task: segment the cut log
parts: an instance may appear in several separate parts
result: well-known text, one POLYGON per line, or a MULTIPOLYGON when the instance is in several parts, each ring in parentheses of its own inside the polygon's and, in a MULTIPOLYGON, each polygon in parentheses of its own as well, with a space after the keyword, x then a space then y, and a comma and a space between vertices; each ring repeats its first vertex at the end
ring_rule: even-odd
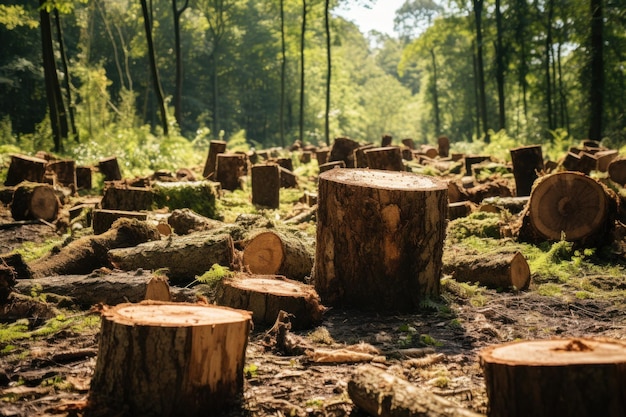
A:
POLYGON ((226 148, 227 144, 225 141, 217 140, 211 140, 209 145, 209 149, 207 157, 205 163, 203 171, 203 177, 209 179, 214 179, 215 174, 217 165, 217 155, 226 152, 226 148))
POLYGON ((129 186, 123 182, 108 182, 105 187, 101 204, 101 208, 109 210, 133 211, 150 210, 154 204, 154 198, 153 193, 150 188, 144 187, 137 187, 129 186))
POLYGON ((252 204, 263 206, 274 209, 279 208, 280 202, 280 195, 281 175, 278 164, 269 164, 267 165, 256 165, 252 167, 251 172, 252 200, 252 204))
POLYGON ((424 298, 439 296, 442 252, 447 220, 447 184, 432 177, 403 172, 357 169, 330 170, 319 176, 316 252, 313 280, 323 302, 329 305, 345 305, 368 310, 394 310, 407 311, 417 309, 424 298))
POLYGON ((614 182, 622 186, 626 186, 626 159, 618 158, 620 159, 614 159, 608 166, 608 170, 609 178, 614 182))
POLYGON ((145 222, 141 222, 135 219, 120 219, 115 222, 110 230, 97 236, 85 236, 70 243, 58 251, 31 262, 29 266, 34 275, 39 277, 46 276, 69 274, 87 274, 98 268, 111 266, 107 256, 107 250, 114 248, 133 246, 146 241, 159 239, 159 234, 155 227, 149 225, 145 222))
POLYGON ((109 157, 99 161, 98 166, 100 172, 104 177, 104 181, 118 181, 122 179, 120 168, 116 157, 109 157))
POLYGON ((600 151, 595 154, 597 161, 597 170, 600 172, 607 172, 609 164, 618 157, 619 153, 617 150, 606 150, 604 151, 600 151))
POLYGON ((189 209, 184 208, 173 210, 168 219, 168 223, 173 229, 176 234, 183 235, 198 231, 213 230, 225 225, 223 222, 205 217, 189 209))
POLYGON ((319 172, 322 173, 335 168, 345 168, 346 166, 345 162, 343 161, 334 161, 332 162, 328 162, 323 164, 319 166, 319 172))
POLYGON ((16 220, 40 219, 49 222, 55 221, 58 217, 61 204, 54 190, 54 188, 48 185, 29 182, 22 182, 16 188, 13 194, 13 199, 11 205, 11 211, 12 217, 16 220))
POLYGON ((46 159, 37 158, 24 155, 12 155, 4 186, 13 186, 17 185, 23 181, 38 183, 41 183, 43 180, 47 163, 46 159))
POLYGON ((144 302, 139 304, 125 304, 103 308, 98 356, 90 388, 88 408, 94 411, 103 409, 131 415, 186 416, 205 416, 209 414, 219 414, 236 403, 243 389, 243 373, 248 336, 251 326, 250 312, 198 304, 144 302))
POLYGON ((280 179, 280 186, 283 188, 298 188, 298 180, 296 175, 291 171, 279 165, 280 179))
POLYGON ((110 250, 108 254, 111 262, 115 267, 124 270, 133 270, 141 268, 147 270, 168 269, 167 275, 173 283, 189 283, 196 277, 209 270, 214 263, 222 266, 231 267, 234 260, 234 249, 232 237, 226 233, 217 235, 204 232, 199 232, 183 236, 171 236, 167 239, 148 242, 131 247, 110 250))
POLYGON ((348 393, 351 399, 356 406, 371 416, 380 417, 404 417, 408 416, 423 417, 479 417, 484 416, 463 408, 444 398, 431 393, 416 386, 403 379, 370 365, 362 365, 357 367, 348 384, 348 393))
POLYGON ((92 226, 94 234, 97 235, 101 234, 109 230, 115 221, 121 218, 136 219, 140 221, 144 221, 147 220, 147 213, 143 212, 116 210, 94 209, 91 214, 92 220, 92 226))
POLYGON ((500 212, 505 210, 512 214, 518 214, 522 212, 525 208, 529 201, 529 197, 527 196, 525 197, 491 197, 483 199, 480 206, 481 210, 485 211, 494 212, 500 212), (482 209, 486 207, 490 207, 494 209, 482 209))
POLYGON ((476 204, 480 204, 484 199, 492 197, 511 197, 512 193, 506 180, 500 179, 466 188, 457 181, 452 181, 448 182, 448 194, 451 202, 470 201, 476 204))
POLYGON ((14 274, 16 279, 29 279, 33 278, 33 274, 28 265, 24 261, 21 254, 17 253, 12 253, 8 254, 0 254, 0 265, 4 265, 11 268, 14 274))
POLYGON ((418 149, 419 154, 424 155, 429 158, 432 159, 437 158, 435 157, 439 156, 437 148, 434 147, 429 145, 422 144, 421 146, 420 144, 419 151, 418 149))
POLYGON ((396 171, 405 171, 401 150, 399 147, 393 146, 388 147, 366 149, 364 153, 367 159, 369 168, 374 169, 396 171))
POLYGON ((349 138, 345 137, 339 137, 335 139, 331 148, 328 162, 343 161, 348 168, 354 168, 355 166, 353 151, 359 147, 359 143, 349 138))
POLYGON ((247 158, 245 154, 228 154, 225 153, 217 155, 216 179, 221 185, 222 189, 233 191, 233 190, 242 188, 240 181, 240 178, 245 175, 246 159, 247 158))
POLYGON ((313 267, 314 251, 312 246, 305 243, 301 238, 278 231, 264 231, 253 234, 244 244, 243 257, 243 264, 252 274, 275 275, 282 275, 290 279, 301 281, 310 275, 313 267))
POLYGON ((440 157, 445 158, 449 156, 450 144, 449 138, 446 136, 441 136, 439 137, 438 138, 438 152, 440 157))
POLYGON ((294 329, 305 329, 310 328, 320 323, 325 309, 321 304, 319 297, 312 286, 278 276, 272 275, 247 275, 241 274, 233 278, 223 280, 218 290, 217 303, 224 306, 251 311, 253 321, 257 324, 269 326, 274 324, 281 310, 293 315, 291 322, 294 329))
POLYGON ((626 416, 626 344, 622 341, 603 339, 568 338, 548 340, 534 340, 491 346, 480 352, 480 361, 484 372, 489 405, 489 417, 547 417, 596 416, 619 417, 626 416))
POLYGON ((529 287, 531 278, 530 269, 525 257, 520 252, 508 253, 494 253, 468 254, 455 251, 449 251, 443 254, 443 273, 448 274, 457 281, 462 282, 477 283, 490 288, 506 290, 523 290, 529 287))
POLYGON ((451 203, 448 206, 448 217, 451 221, 462 217, 466 217, 471 214, 474 208, 471 202, 467 201, 459 201, 461 202, 451 203))
POLYGON ((538 174, 544 170, 544 164, 543 160, 542 149, 540 145, 527 146, 511 149, 510 153, 513 166, 513 170, 516 186, 516 196, 529 196, 534 182, 538 178, 538 174))
POLYGON ((581 173, 566 171, 548 175, 541 178, 537 181, 532 191, 528 205, 523 214, 518 230, 519 239, 525 241, 557 241, 563 239, 572 242, 577 242, 583 245, 592 245, 596 243, 606 243, 610 232, 614 227, 614 221, 617 214, 618 203, 615 194, 597 181, 581 173))
POLYGON ((162 301, 167 302, 171 301, 172 295, 171 297, 170 288, 167 278, 159 275, 156 275, 148 280, 145 296, 145 300, 162 301))
MULTIPOLYGON (((97 304, 115 305, 130 302, 137 303, 144 300, 148 291, 148 286, 152 278, 151 274, 134 271, 130 272, 122 271, 113 271, 108 273, 98 272, 87 275, 62 275, 31 279, 18 279, 14 289, 21 294, 30 294, 34 292, 46 294, 54 294, 65 297, 69 297, 74 304, 82 309, 88 309, 97 304)), ((170 291, 173 301, 182 302, 194 302, 198 301, 197 289, 171 287, 170 291)))

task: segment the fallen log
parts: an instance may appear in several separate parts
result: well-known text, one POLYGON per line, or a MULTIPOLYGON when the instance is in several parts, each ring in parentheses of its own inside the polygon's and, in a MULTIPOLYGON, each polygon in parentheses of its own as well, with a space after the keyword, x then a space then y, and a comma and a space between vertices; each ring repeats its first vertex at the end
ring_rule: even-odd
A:
POLYGON ((167 220, 168 224, 172 227, 175 233, 179 235, 184 235, 192 232, 199 231, 213 230, 225 225, 223 222, 206 217, 199 214, 188 208, 179 209, 173 210, 167 220))
POLYGON ((117 210, 99 209, 95 209, 91 211, 93 233, 97 235, 101 234, 109 230, 115 221, 121 218, 132 218, 141 221, 147 220, 147 213, 145 212, 117 210))
POLYGON ((22 182, 16 187, 11 204, 11 211, 12 217, 16 220, 25 220, 40 219, 49 222, 56 220, 59 214, 61 203, 54 190, 50 185, 27 182, 22 182))
POLYGON ((509 253, 500 253, 462 254, 457 251, 452 252, 451 250, 444 253, 443 260, 443 273, 451 275, 454 280, 461 282, 478 283, 486 287, 506 290, 511 289, 521 290, 525 289, 529 286, 531 278, 530 269, 525 257, 519 252, 509 253))
POLYGON ((403 417, 407 416, 434 417, 479 417, 484 416, 463 408, 444 398, 431 393, 411 384, 407 381, 370 365, 362 365, 357 367, 348 384, 348 394, 355 405, 370 415, 377 417, 403 417))
POLYGON ((234 261, 234 250, 233 241, 230 235, 199 232, 183 236, 171 236, 166 239, 147 242, 131 247, 110 250, 108 253, 110 261, 115 267, 124 270, 146 269, 153 270, 168 268, 167 274, 173 283, 184 282, 191 282, 196 277, 209 270, 214 263, 222 266, 231 267, 234 261))
POLYGON ((82 237, 70 243, 56 252, 34 261, 28 264, 34 276, 39 277, 57 275, 87 274, 103 266, 110 267, 111 263, 109 261, 107 252, 111 249, 132 246, 148 241, 159 239, 159 234, 156 228, 146 223, 133 219, 122 218, 116 221, 110 230, 99 235, 93 235, 82 237))

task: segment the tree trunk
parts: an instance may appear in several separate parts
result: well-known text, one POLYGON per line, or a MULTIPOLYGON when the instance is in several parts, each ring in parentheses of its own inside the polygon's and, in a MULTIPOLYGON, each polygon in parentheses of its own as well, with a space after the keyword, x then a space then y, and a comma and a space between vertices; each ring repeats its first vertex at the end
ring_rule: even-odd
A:
POLYGON ((243 390, 243 373, 248 336, 251 326, 250 312, 200 304, 144 302, 139 304, 126 304, 103 308, 98 358, 90 388, 88 409, 95 415, 102 409, 140 415, 179 416, 204 416, 218 413, 235 404, 243 390))
POLYGON ((329 170, 319 176, 319 184, 316 253, 313 275, 315 286, 324 303, 332 305, 344 305, 371 310, 391 310, 408 311, 417 309, 424 298, 438 296, 442 254, 447 212, 447 184, 433 178, 402 172, 356 169, 329 170))
POLYGON ((286 86, 286 53, 285 30, 284 0, 280 0, 280 21, 281 43, 281 70, 280 104, 279 117, 280 141, 281 147, 285 148, 285 108, 286 86))
POLYGON ((483 416, 463 408, 444 398, 431 393, 387 372, 381 370, 371 365, 362 365, 357 368, 348 383, 348 394, 355 405, 369 415, 376 417, 404 417, 408 416, 423 417, 480 417, 483 416))
POLYGON ((69 126, 76 142, 79 142, 79 136, 75 121, 74 106, 71 89, 72 89, 71 80, 71 75, 69 69, 68 61, 65 49, 65 43, 58 9, 54 8, 54 12, 59 48, 59 52, 65 77, 65 92, 67 103, 67 108, 69 116, 69 126))
POLYGON ((243 264, 252 274, 277 275, 282 275, 290 279, 301 281, 310 276, 313 267, 314 253, 313 247, 294 235, 276 231, 263 231, 255 234, 245 241, 243 253, 243 264))
POLYGON ((218 290, 217 303, 226 306, 251 311, 254 323, 272 326, 275 322, 281 310, 292 315, 291 322, 295 329, 304 329, 309 328, 320 323, 324 309, 314 288, 301 282, 285 279, 279 276, 271 275, 238 275, 237 277, 223 280, 218 290))
POLYGON ((589 44, 591 57, 590 68, 589 108, 590 114, 589 131, 588 135, 590 139, 599 141, 602 140, 602 131, 604 107, 604 63, 603 50, 604 46, 603 35, 603 29, 604 25, 603 18, 603 0, 590 0, 591 18, 591 31, 589 44))
POLYGON ((551 417, 596 416, 619 417, 626 415, 626 387, 623 382, 626 378, 626 344, 622 341, 602 339, 587 339, 571 338, 563 339, 524 341, 492 346, 485 349, 480 353, 480 361, 485 375, 490 417, 551 417))
POLYGON ((180 19, 185 10, 187 9, 189 0, 185 0, 184 4, 179 10, 177 6, 177 0, 172 0, 172 4, 174 23, 175 49, 176 64, 175 87, 173 102, 174 106, 174 114, 180 130, 182 130, 183 119, 182 106, 183 72, 183 66, 180 36, 180 19))
POLYGON ((432 85, 433 103, 433 107, 435 122, 435 135, 439 136, 441 132, 440 111, 439 107, 438 80, 438 70, 436 62, 436 57, 434 47, 430 51, 432 63, 433 76, 432 85))
POLYGON ((533 145, 511 149, 510 153, 513 166, 513 172, 515 180, 517 196, 529 196, 534 182, 538 178, 538 174, 544 170, 544 165, 541 145, 533 145))
POLYGON ((33 157, 25 155, 12 155, 4 186, 13 186, 18 185, 21 181, 26 181, 39 183, 43 182, 44 175, 46 170, 47 160, 33 157))
POLYGON ((552 38, 552 28, 554 12, 554 0, 547 0, 547 15, 545 49, 545 60, 544 64, 545 72, 545 89, 546 111, 548 119, 548 129, 553 130, 556 128, 553 115, 553 99, 551 71, 551 55, 553 39, 552 38))
POLYGON ((52 186, 42 184, 26 182, 22 182, 14 191, 11 206, 11 213, 14 220, 23 220, 40 219, 49 222, 56 220, 59 214, 61 204, 52 186))
POLYGON ((302 0, 302 16, 300 40, 300 100, 299 127, 299 139, 304 143, 304 111, 305 105, 304 101, 305 97, 305 40, 307 17, 307 0, 302 0))
POLYGON ((443 273, 451 275, 454 280, 461 282, 478 283, 490 288, 506 290, 512 289, 517 290, 524 290, 529 286, 531 278, 529 266, 525 258, 520 252, 510 253, 493 253, 488 255, 484 253, 480 255, 459 253, 456 251, 448 253, 444 253, 443 260, 443 273))
POLYGON ((330 14, 329 10, 330 6, 330 0, 325 0, 324 5, 324 17, 326 40, 327 64, 326 91, 325 104, 326 102, 325 113, 325 141, 327 145, 330 145, 330 116, 331 94, 331 82, 332 66, 331 43, 330 18, 330 14))
POLYGON ((486 144, 490 142, 488 130, 486 93, 486 89, 484 71, 483 53, 484 47, 483 43, 482 22, 482 16, 484 0, 472 0, 474 8, 475 24, 477 51, 477 62, 476 60, 478 80, 478 86, 480 109, 480 114, 482 122, 482 132, 484 135, 486 144))
POLYGON ((505 101, 505 70, 504 57, 505 53, 504 49, 503 40, 502 14, 500 6, 501 4, 501 0, 495 0, 495 9, 497 34, 496 43, 496 55, 495 59, 496 63, 495 76, 497 84, 498 100, 498 115, 499 121, 498 126, 498 130, 502 130, 506 128, 505 101))
POLYGON ((267 207, 273 209, 279 208, 280 202, 280 195, 281 175, 278 164, 270 164, 268 165, 256 165, 252 167, 251 172, 252 198, 252 204, 267 207))

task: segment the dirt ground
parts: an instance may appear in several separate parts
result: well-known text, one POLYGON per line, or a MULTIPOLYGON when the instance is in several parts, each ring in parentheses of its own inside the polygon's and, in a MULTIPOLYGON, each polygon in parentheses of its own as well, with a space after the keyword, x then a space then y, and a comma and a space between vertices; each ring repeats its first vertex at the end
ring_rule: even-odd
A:
MULTIPOLYGON (((609 297, 581 299, 565 293, 560 296, 543 296, 532 289, 517 293, 483 290, 479 304, 451 280, 443 280, 441 301, 416 314, 388 315, 332 309, 327 312, 319 328, 295 332, 313 346, 331 349, 364 343, 376 349, 378 358, 374 365, 458 404, 479 413, 487 413, 487 401, 483 376, 479 362, 479 351, 489 345, 525 339, 541 339, 555 337, 603 337, 626 340, 626 301, 621 297, 609 297)), ((98 326, 79 331, 69 328, 41 337, 11 342, 11 352, 7 353, 7 342, 0 343, 0 416, 82 416, 97 355, 98 326)), ((366 415, 353 405, 347 392, 347 384, 359 363, 321 364, 312 362, 307 355, 289 356, 266 348, 263 340, 267 329, 256 328, 249 337, 243 398, 229 415, 236 416, 354 416, 366 415)), ((0 230, 0 252, 5 253, 27 241, 42 242, 55 232, 50 226, 38 224, 0 230)), ((600 275, 585 278, 614 289, 626 289, 626 279, 600 275)), ((0 224, 9 221, 6 214, 0 218, 0 224)), ((89 313, 75 310, 76 315, 89 313)))

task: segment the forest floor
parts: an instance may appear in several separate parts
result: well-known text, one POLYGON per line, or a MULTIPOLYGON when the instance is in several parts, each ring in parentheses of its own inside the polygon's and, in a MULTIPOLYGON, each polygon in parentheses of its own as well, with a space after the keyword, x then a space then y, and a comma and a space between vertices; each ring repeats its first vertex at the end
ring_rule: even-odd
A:
MULTIPOLYGON (((599 337, 626 340, 626 275, 615 272, 616 263, 592 270, 581 268, 563 284, 556 280, 547 286, 533 282, 528 290, 519 292, 501 292, 458 283, 447 277, 442 278, 441 298, 418 313, 389 315, 337 309, 327 311, 320 326, 314 329, 294 332, 313 346, 330 349, 365 343, 378 354, 374 365, 475 412, 486 413, 488 404, 479 357, 480 350, 491 345, 520 340, 560 337, 599 337), (583 281, 587 296, 581 296, 583 281)), ((32 319, 23 323, 28 337, 13 337, 5 335, 16 323, 2 324, 0 343, 0 416, 83 416, 91 377, 95 366, 98 346, 99 318, 91 313, 54 304, 55 300, 50 296, 47 301, 56 309, 55 324, 49 331, 36 332, 32 319)), ((266 329, 256 327, 250 336, 247 351, 243 397, 230 414, 234 416, 352 416, 366 415, 353 405, 347 392, 347 384, 359 363, 320 364, 312 361, 307 355, 289 356, 266 348, 264 341, 266 329)), ((28 242, 36 246, 60 235, 49 225, 34 223, 0 231, 0 251, 5 253, 28 242)), ((10 213, 0 205, 0 223, 11 222, 10 213)))

